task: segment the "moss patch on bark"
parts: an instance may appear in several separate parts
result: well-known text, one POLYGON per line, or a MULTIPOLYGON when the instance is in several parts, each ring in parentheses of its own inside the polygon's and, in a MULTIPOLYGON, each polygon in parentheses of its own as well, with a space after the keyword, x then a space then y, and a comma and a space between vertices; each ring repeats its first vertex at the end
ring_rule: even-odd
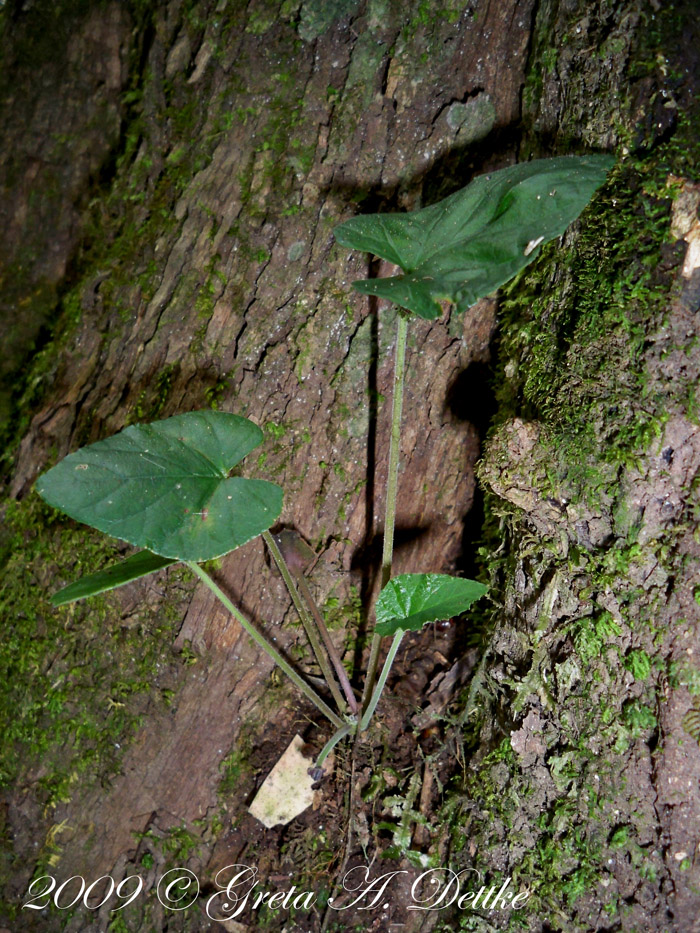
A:
MULTIPOLYGON (((495 882, 508 876, 531 895, 524 910, 500 915, 498 930, 682 930, 694 883, 690 861, 670 854, 683 851, 664 807, 661 776, 679 739, 671 724, 672 710, 691 701, 668 695, 668 676, 697 635, 698 619, 691 592, 697 558, 694 545, 693 469, 679 465, 680 449, 695 463, 699 449, 695 395, 700 366, 693 307, 696 285, 679 274, 685 249, 670 233, 673 206, 683 178, 697 162, 700 107, 670 50, 683 54, 678 10, 643 23, 627 72, 632 100, 637 81, 644 81, 648 107, 671 102, 674 120, 665 126, 647 121, 633 105, 617 126, 620 164, 559 250, 551 248, 504 291, 496 382, 499 409, 480 474, 487 489, 487 534, 481 557, 491 573, 494 610, 481 668, 472 683, 464 715, 473 756, 466 772, 461 817, 454 821, 455 862, 474 867, 495 882)), ((547 92, 546 75, 556 71, 558 61, 536 44, 532 97, 547 92)), ((493 917, 462 916, 459 930, 490 930, 493 917)), ((610 17, 605 35, 593 28, 602 55, 621 23, 610 17)), ((691 748, 679 775, 692 775, 697 753, 691 748)))

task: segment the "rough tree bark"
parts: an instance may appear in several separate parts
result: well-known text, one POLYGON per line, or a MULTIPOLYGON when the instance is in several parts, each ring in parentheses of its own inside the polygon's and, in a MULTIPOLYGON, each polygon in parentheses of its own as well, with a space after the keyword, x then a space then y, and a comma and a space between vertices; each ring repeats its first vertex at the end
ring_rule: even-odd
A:
MULTIPOLYGON (((70 450, 134 423, 211 405, 246 415, 265 428, 266 441, 254 472, 285 488, 284 521, 322 553, 312 583, 331 616, 338 645, 361 669, 368 597, 376 587, 394 315, 353 295, 348 283, 367 274, 366 260, 333 246, 332 226, 357 210, 413 208, 460 188, 473 174, 533 156, 594 149, 616 151, 622 161, 592 211, 497 300, 482 301, 465 316, 412 324, 400 484, 398 571, 471 568, 476 542, 492 584, 492 609, 481 614, 478 638, 455 628, 410 639, 357 771, 352 866, 390 848, 406 872, 385 910, 351 917, 378 930, 431 928, 561 930, 689 930, 697 916, 699 776, 695 512, 698 275, 689 259, 697 233, 693 130, 697 123, 697 29, 681 4, 515 0, 419 4, 409 9, 395 2, 174 0, 130 3, 15 3, 3 9, 2 125, 11 127, 0 154, 3 191, 3 327, 14 335, 2 371, 7 473, 2 537, 4 648, 5 915, 10 929, 215 929, 199 906, 167 913, 154 894, 156 879, 172 866, 185 866, 211 887, 218 868, 240 861, 257 865, 266 888, 314 890, 320 903, 298 929, 318 929, 342 860, 349 777, 343 752, 314 809, 285 829, 261 831, 244 806, 295 731, 318 748, 328 734, 213 599, 177 568, 88 605, 56 612, 47 600, 55 587, 123 551, 51 514, 30 490, 37 473, 70 450), (405 887, 429 859, 531 892, 523 911, 407 912, 405 887), (139 871, 148 891, 126 913, 17 910, 35 874, 125 877, 139 871), (473 468, 489 421, 493 422, 480 473, 486 497, 483 530, 473 468)), ((269 628, 304 670, 309 666, 284 591, 257 541, 223 559, 215 575, 250 617, 269 628)), ((288 912, 265 916, 269 928, 297 928, 288 912)))

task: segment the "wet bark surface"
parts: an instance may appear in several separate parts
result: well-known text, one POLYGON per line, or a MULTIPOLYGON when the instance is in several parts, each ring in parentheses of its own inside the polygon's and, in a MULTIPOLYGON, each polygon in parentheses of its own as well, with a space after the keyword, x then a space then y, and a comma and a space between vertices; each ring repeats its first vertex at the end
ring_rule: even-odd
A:
MULTIPOLYGON (((460 317, 410 324, 395 572, 472 569, 472 537, 490 546, 493 609, 478 633, 448 624, 407 638, 376 724, 354 759, 341 747, 311 809, 286 827, 265 830, 245 808, 295 733, 316 753, 330 733, 209 593, 176 569, 116 592, 99 611, 100 633, 87 607, 56 614, 47 598, 57 586, 88 570, 54 517, 23 524, 9 505, 16 537, 1 539, 7 580, 19 567, 8 541, 23 541, 39 607, 28 615, 55 646, 30 672, 49 730, 51 685, 77 680, 80 652, 103 644, 114 665, 66 704, 98 724, 59 750, 23 747, 5 790, 7 924, 10 929, 122 930, 109 910, 12 914, 35 874, 143 876, 147 893, 122 915, 129 929, 221 929, 202 912, 219 869, 239 862, 257 866, 264 889, 314 891, 320 903, 298 922, 287 912, 243 913, 229 929, 337 928, 430 929, 445 922, 476 930, 509 929, 519 918, 529 930, 693 929, 699 752, 692 661, 697 635, 693 485, 700 449, 691 401, 696 378, 697 274, 682 265, 694 238, 693 187, 685 185, 689 205, 653 279, 627 297, 641 341, 629 352, 630 328, 612 327, 590 339, 574 272, 552 253, 501 302, 488 298, 460 317), (468 867, 532 893, 523 912, 409 912, 410 884, 429 865, 468 867), (399 868, 386 909, 337 916, 323 907, 342 870, 364 866, 382 851, 375 874, 399 868), (165 910, 154 894, 158 878, 174 866, 189 868, 204 886, 198 905, 179 913, 165 910), (566 448, 560 415, 579 404, 596 437, 592 449, 566 448), (608 457, 640 407, 659 430, 641 431, 625 462, 608 457), (485 532, 474 472, 481 440, 494 413, 497 419, 480 472, 488 496, 485 532), (149 674, 129 683, 139 638, 161 646, 149 674), (594 465, 600 494, 592 498, 574 463, 594 465), (101 750, 83 771, 75 764, 82 742, 101 750), (526 305, 550 291, 555 297, 533 318, 526 305), (656 313, 645 317, 644 299, 653 290, 656 313)), ((4 108, 27 112, 1 153, 7 227, 1 262, 28 265, 22 296, 6 288, 7 319, 29 294, 28 329, 6 363, 6 385, 16 380, 6 497, 31 514, 34 478, 58 457, 131 424, 208 406, 245 415, 263 427, 267 440, 247 472, 285 487, 284 525, 298 530, 320 556, 310 584, 330 618, 334 640, 360 680, 379 565, 395 313, 353 294, 351 280, 390 271, 333 245, 332 227, 357 211, 413 209, 458 189, 474 174, 527 157, 582 149, 632 151, 639 164, 671 138, 698 87, 692 36, 670 49, 643 43, 654 18, 644 4, 563 4, 508 0, 406 9, 377 3, 173 3, 87 5, 56 16, 58 54, 50 56, 31 30, 48 27, 45 8, 23 4, 5 14, 4 108), (49 323, 26 379, 16 372, 33 336, 49 323)), ((279 579, 258 539, 221 560, 214 577, 303 670, 316 675, 279 579)), ((648 191, 652 172, 630 163, 603 208, 635 184, 636 214, 660 204, 652 238, 672 230, 670 192, 648 191)), ((15 597, 6 600, 7 624, 28 614, 15 597)), ((637 283, 632 259, 609 277, 637 283)), ((612 233, 600 226, 600 257, 612 255, 612 233)), ((582 234, 579 227, 564 242, 569 258, 582 234)))

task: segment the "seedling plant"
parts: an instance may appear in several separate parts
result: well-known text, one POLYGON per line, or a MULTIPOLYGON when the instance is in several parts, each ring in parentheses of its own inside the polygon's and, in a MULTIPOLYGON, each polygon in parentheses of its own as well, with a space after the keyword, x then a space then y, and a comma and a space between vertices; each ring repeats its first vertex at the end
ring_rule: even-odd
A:
POLYGON ((177 562, 184 562, 336 729, 318 757, 313 773, 319 777, 324 759, 342 738, 361 735, 370 724, 405 632, 464 613, 487 589, 482 583, 445 574, 413 573, 392 577, 393 547, 397 497, 406 344, 411 314, 430 321, 442 314, 441 301, 451 302, 459 313, 506 282, 537 257, 542 245, 565 232, 604 180, 615 159, 604 154, 531 161, 475 178, 469 185, 438 203, 410 213, 356 216, 337 227, 334 235, 340 245, 365 251, 399 267, 400 275, 353 282, 356 291, 391 301, 398 306, 380 591, 374 610, 375 623, 362 693, 359 700, 304 578, 311 555, 294 532, 270 533, 282 510, 283 490, 274 483, 236 475, 235 468, 264 439, 261 429, 251 421, 235 414, 209 410, 184 413, 152 424, 132 425, 115 435, 74 452, 38 479, 36 489, 47 502, 75 519, 142 549, 119 563, 62 588, 51 601, 58 606, 121 586, 177 562), (332 699, 333 708, 299 673, 254 624, 243 615, 202 565, 235 549, 261 534, 291 596, 332 699), (393 638, 378 675, 383 639, 393 638))

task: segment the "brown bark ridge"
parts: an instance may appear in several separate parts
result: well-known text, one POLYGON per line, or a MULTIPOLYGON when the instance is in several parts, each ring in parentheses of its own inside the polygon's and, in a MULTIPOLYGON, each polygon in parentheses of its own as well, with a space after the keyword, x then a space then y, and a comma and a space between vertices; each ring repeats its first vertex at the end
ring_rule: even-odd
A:
MULTIPOLYGON (((388 430, 384 398, 389 391, 394 324, 392 309, 370 307, 351 292, 351 279, 367 275, 367 259, 333 247, 332 226, 358 209, 400 209, 464 184, 475 171, 512 162, 533 1, 485 4, 479 11, 449 2, 409 11, 397 4, 173 3, 81 6, 72 21, 70 46, 80 50, 99 25, 115 63, 128 59, 129 72, 117 74, 122 137, 114 150, 110 120, 81 103, 76 77, 55 78, 55 62, 40 62, 24 82, 26 99, 51 84, 43 108, 60 98, 66 143, 56 158, 82 187, 75 197, 66 178, 59 180, 68 234, 46 245, 46 215, 28 210, 36 190, 29 180, 10 179, 12 216, 27 219, 11 228, 15 249, 35 235, 38 269, 52 257, 56 281, 71 266, 58 325, 16 410, 22 435, 9 478, 9 496, 31 502, 31 483, 51 460, 134 422, 210 405, 247 415, 265 428, 267 438, 256 473, 282 482, 286 495, 283 519, 324 553, 312 580, 321 601, 366 597, 375 582, 388 430), (74 150, 78 137, 91 152, 81 176, 74 150), (95 168, 109 149, 112 162, 94 179, 95 168), (96 127, 101 142, 92 146, 85 127, 96 127), (95 184, 89 209, 84 209, 89 181, 95 184)), ((75 778, 63 799, 37 791, 36 781, 52 773, 50 761, 19 767, 21 791, 9 794, 7 825, 16 847, 9 891, 20 900, 37 865, 28 853, 33 845, 59 875, 128 875, 129 867, 149 865, 149 883, 167 859, 155 843, 192 836, 197 852, 178 850, 188 865, 205 870, 218 834, 224 853, 245 851, 230 823, 245 818, 243 805, 293 731, 306 731, 318 746, 324 733, 307 725, 308 708, 293 694, 270 688, 270 666, 206 592, 165 573, 164 582, 135 588, 155 615, 164 583, 175 580, 176 651, 154 677, 155 697, 139 700, 143 726, 120 752, 117 774, 75 778), (252 750, 235 795, 220 802, 221 768, 245 741, 252 750), (223 811, 226 827, 212 831, 212 815, 223 811)), ((449 314, 438 324, 416 323, 411 327, 399 511, 397 569, 448 570, 459 557, 464 518, 472 501, 478 438, 461 401, 449 405, 450 391, 470 365, 487 362, 495 305, 484 301, 463 319, 449 314)), ((255 541, 224 560, 216 575, 249 616, 269 629, 288 617, 288 600, 255 541)), ((108 623, 110 634, 143 626, 135 596, 116 594, 108 623)), ((5 39, 43 25, 44 5, 20 5, 5 17, 5 39)), ((365 614, 356 608, 337 615, 334 636, 351 658, 365 614)), ((421 650, 426 679, 448 663, 444 653, 421 650)), ((79 911, 68 925, 73 930, 108 921, 108 906, 92 919, 79 911)), ((295 628, 279 628, 279 643, 292 654, 301 650, 295 628)), ((21 921, 40 930, 63 919, 23 911, 21 921)), ((161 905, 151 896, 143 923, 165 924, 161 905)), ((28 120, 21 140, 26 149, 37 131, 28 120)))

